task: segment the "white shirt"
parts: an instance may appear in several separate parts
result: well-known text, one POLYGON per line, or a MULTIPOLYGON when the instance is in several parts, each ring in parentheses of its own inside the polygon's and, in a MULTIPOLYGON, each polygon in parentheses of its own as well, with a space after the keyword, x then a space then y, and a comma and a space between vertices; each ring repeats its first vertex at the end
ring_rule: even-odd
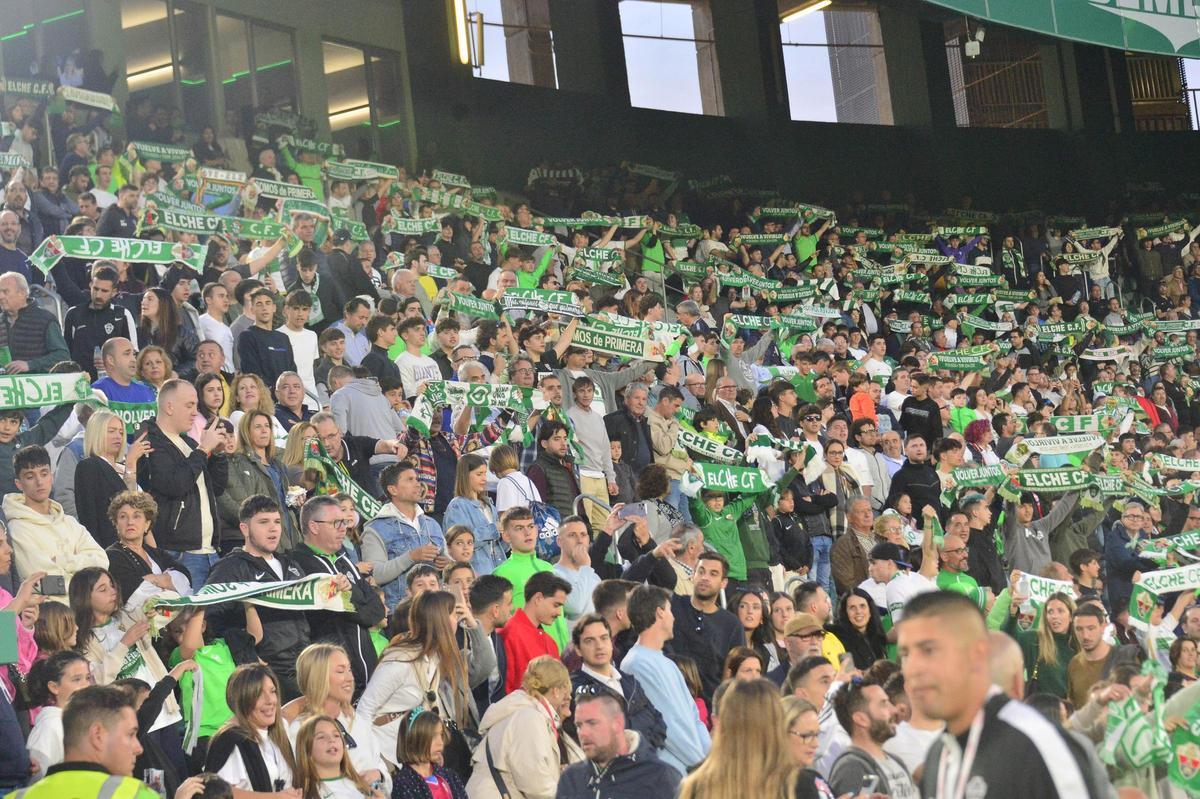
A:
POLYGON ((935 582, 918 573, 914 572, 901 570, 886 585, 887 607, 892 619, 893 626, 897 624, 902 618, 904 606, 914 597, 920 594, 938 590, 935 582))
POLYGON ((901 407, 903 403, 910 395, 902 392, 892 391, 887 394, 884 401, 889 410, 898 416, 901 411, 901 407))
MULTIPOLYGON (((336 719, 357 745, 353 748, 347 747, 351 762, 360 775, 373 770, 380 771, 384 780, 384 796, 391 796, 391 776, 386 763, 379 752, 376 739, 368 723, 354 715, 348 716, 341 712, 336 719)), ((287 724, 287 734, 294 748, 299 728, 308 717, 303 714, 287 724)))
POLYGON ((212 340, 219 343, 224 354, 225 364, 230 366, 234 365, 234 342, 230 327, 221 321, 214 318, 207 312, 199 316, 202 340, 212 340))
POLYGON ((874 482, 868 462, 866 453, 856 448, 845 448, 844 455, 847 464, 858 478, 861 486, 874 486, 874 482))
POLYGON ((305 405, 314 409, 318 408, 316 397, 318 396, 314 372, 314 363, 319 357, 318 336, 314 331, 304 328, 299 331, 294 331, 284 325, 276 329, 288 337, 291 342, 296 370, 302 381, 306 392, 305 405))
POLYGON ((925 730, 917 728, 907 721, 902 721, 897 725, 895 735, 883 744, 884 751, 902 761, 910 774, 914 773, 918 767, 924 763, 928 750, 941 734, 941 730, 925 730))
POLYGON ((62 715, 62 709, 56 706, 44 706, 39 710, 37 718, 27 741, 27 748, 31 761, 38 766, 38 771, 31 779, 35 781, 44 778, 49 767, 63 762, 64 757, 62 715))
POLYGON ((602 675, 585 664, 581 666, 581 671, 615 692, 620 696, 624 697, 623 689, 620 681, 621 674, 615 666, 610 666, 612 672, 612 676, 608 676, 602 675))
MULTIPOLYGON (((268 774, 273 784, 280 780, 284 781, 285 786, 291 786, 293 775, 282 752, 268 736, 266 731, 258 730, 259 738, 259 745, 268 774)), ((250 781, 250 777, 239 750, 235 747, 227 760, 217 774, 233 787, 243 790, 253 790, 250 781)))
POLYGON ((528 506, 531 501, 542 501, 537 488, 526 475, 519 471, 510 473, 496 483, 496 510, 498 515, 511 507, 520 506, 528 506))
POLYGON ((872 358, 868 358, 861 364, 865 369, 872 379, 880 377, 890 377, 893 371, 892 367, 882 360, 876 360, 872 358))
POLYGON ((417 385, 424 381, 438 381, 442 380, 440 368, 432 358, 422 355, 415 355, 405 351, 397 357, 395 363, 400 372, 403 393, 406 398, 417 396, 417 385))
POLYGON ((869 577, 860 583, 857 587, 870 595, 882 615, 887 606, 886 593, 886 584, 878 582, 872 578, 869 577))

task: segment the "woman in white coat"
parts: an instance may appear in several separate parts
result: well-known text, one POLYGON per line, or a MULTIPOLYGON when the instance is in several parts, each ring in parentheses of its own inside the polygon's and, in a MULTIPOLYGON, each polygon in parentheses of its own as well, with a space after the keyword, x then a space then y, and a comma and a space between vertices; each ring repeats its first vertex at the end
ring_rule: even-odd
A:
POLYGON ((522 687, 487 708, 479 728, 483 738, 474 753, 472 774, 467 785, 467 793, 473 799, 553 799, 563 767, 583 760, 583 752, 571 737, 562 731, 563 720, 569 715, 572 689, 569 673, 559 660, 542 655, 530 661, 523 678, 522 687))

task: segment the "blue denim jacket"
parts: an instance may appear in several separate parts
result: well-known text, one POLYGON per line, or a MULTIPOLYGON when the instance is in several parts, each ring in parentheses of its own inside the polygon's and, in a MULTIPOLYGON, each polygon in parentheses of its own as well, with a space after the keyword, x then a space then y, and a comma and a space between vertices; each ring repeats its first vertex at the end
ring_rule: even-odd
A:
POLYGON ((475 540, 475 548, 471 564, 477 576, 490 574, 506 557, 495 520, 498 516, 494 505, 490 499, 485 500, 490 508, 493 521, 489 521, 478 502, 462 497, 455 497, 449 502, 443 517, 444 528, 448 530, 455 525, 463 525, 471 529, 475 540))
POLYGON ((379 515, 365 526, 362 549, 362 560, 375 563, 374 576, 384 591, 385 601, 390 613, 407 593, 404 576, 415 564, 407 553, 416 548, 432 542, 444 553, 445 543, 441 527, 432 517, 424 513, 418 513, 415 527, 407 520, 401 517, 393 504, 385 504, 379 515))

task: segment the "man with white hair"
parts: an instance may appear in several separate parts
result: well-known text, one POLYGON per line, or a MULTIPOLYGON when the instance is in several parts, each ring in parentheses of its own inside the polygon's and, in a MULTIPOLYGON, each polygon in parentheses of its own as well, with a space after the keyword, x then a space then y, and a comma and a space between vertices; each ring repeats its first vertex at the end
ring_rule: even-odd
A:
POLYGON ((52 365, 71 358, 58 321, 50 312, 28 303, 29 285, 25 277, 17 272, 7 272, 0 275, 0 333, 0 352, 7 352, 11 360, 4 368, 8 374, 48 372, 52 365))
POLYGON ((137 474, 139 486, 153 497, 160 509, 154 525, 155 538, 159 547, 167 551, 188 569, 193 587, 205 584, 209 572, 218 559, 216 546, 219 542, 220 526, 216 500, 225 490, 228 476, 228 462, 225 456, 226 434, 220 425, 212 423, 205 428, 197 443, 188 436, 197 409, 197 392, 190 383, 176 378, 163 383, 157 398, 158 414, 147 429, 147 441, 152 449, 138 463, 137 474))

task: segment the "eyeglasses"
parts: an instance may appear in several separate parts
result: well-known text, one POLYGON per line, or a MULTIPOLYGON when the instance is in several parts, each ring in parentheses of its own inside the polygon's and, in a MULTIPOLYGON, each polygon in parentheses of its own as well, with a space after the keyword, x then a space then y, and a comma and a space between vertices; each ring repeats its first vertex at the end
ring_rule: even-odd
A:
POLYGON ((313 520, 314 523, 323 524, 331 524, 339 529, 346 529, 349 525, 349 521, 345 519, 339 519, 335 520, 313 520))
POLYGON ((806 422, 819 422, 822 418, 818 415, 807 415, 803 417, 802 416, 802 420, 806 422))
POLYGON ((952 549, 947 549, 943 550, 943 553, 948 555, 952 554, 965 553, 969 551, 969 547, 965 546, 964 547, 952 549))
POLYGON ((787 637, 796 638, 800 640, 816 640, 823 639, 827 633, 823 630, 817 630, 813 632, 804 634, 796 633, 787 637))
POLYGON ((819 732, 802 732, 795 730, 788 730, 789 735, 793 736, 807 743, 812 743, 818 741, 819 737, 819 732))

